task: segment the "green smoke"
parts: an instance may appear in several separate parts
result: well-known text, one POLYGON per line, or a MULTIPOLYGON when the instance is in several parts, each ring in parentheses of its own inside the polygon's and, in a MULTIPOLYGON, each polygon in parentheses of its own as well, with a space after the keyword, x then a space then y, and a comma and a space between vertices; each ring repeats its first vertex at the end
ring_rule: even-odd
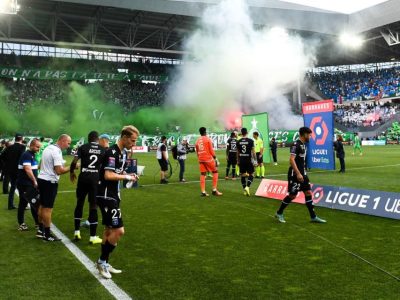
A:
POLYGON ((118 132, 125 123, 125 119, 122 107, 111 102, 103 99, 101 87, 97 85, 93 85, 92 87, 84 87, 74 82, 70 84, 67 101, 67 106, 69 111, 67 116, 65 132, 73 136, 86 136, 89 131, 94 130, 101 132, 118 132))
POLYGON ((6 91, 4 87, 0 85, 0 110, 1 114, 0 119, 0 134, 2 134, 7 135, 5 134, 11 135, 15 133, 15 131, 19 130, 20 126, 19 119, 16 113, 11 109, 10 108, 7 103, 7 97, 9 97, 10 93, 6 91))
POLYGON ((64 126, 65 115, 65 111, 63 106, 52 104, 47 104, 39 103, 39 101, 35 101, 33 104, 28 107, 26 111, 23 115, 23 127, 25 133, 37 133, 48 136, 55 136, 59 134, 64 126))
POLYGON ((113 104, 112 99, 106 99, 102 87, 98 84, 92 84, 88 86, 84 86, 72 81, 66 88, 64 101, 60 104, 52 100, 46 101, 34 100, 23 113, 16 114, 6 100, 10 95, 4 88, 0 86, 0 109, 2 113, 0 120, 0 135, 9 135, 19 130, 25 134, 48 136, 54 137, 62 133, 66 133, 74 137, 86 136, 90 131, 95 130, 101 133, 118 134, 124 125, 131 124, 136 126, 142 133, 153 134, 159 131, 164 132, 175 131, 178 125, 181 132, 197 132, 199 127, 204 126, 212 130, 220 130, 219 123, 206 109, 180 108, 165 105, 161 107, 145 107, 135 112, 125 115, 122 105, 113 104))

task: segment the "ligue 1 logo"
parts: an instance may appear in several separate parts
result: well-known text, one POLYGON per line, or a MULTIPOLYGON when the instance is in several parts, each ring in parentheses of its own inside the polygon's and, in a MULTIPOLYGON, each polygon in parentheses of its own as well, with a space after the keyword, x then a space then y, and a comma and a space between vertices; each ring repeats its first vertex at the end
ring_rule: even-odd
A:
POLYGON ((321 119, 323 118, 320 116, 313 118, 310 125, 310 129, 312 130, 312 139, 315 141, 316 145, 324 145, 326 140, 328 136, 329 131, 325 121, 321 119))
POLYGON ((313 201, 314 203, 318 203, 323 197, 324 195, 324 191, 322 187, 316 187, 318 188, 314 189, 313 194, 313 201))

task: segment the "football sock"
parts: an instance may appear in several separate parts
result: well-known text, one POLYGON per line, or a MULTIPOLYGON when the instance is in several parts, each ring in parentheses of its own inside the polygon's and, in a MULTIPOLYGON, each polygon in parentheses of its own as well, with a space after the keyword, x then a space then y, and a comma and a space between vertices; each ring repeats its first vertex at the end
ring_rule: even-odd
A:
POLYGON ((277 212, 279 214, 283 214, 284 209, 289 205, 292 200, 289 196, 286 196, 283 200, 279 209, 277 212))
POLYGON ((263 164, 261 167, 261 176, 263 176, 264 178, 265 174, 265 167, 263 164))
POLYGON ((230 176, 229 175, 229 169, 231 168, 227 167, 226 170, 226 177, 230 176))
POLYGON ((254 179, 253 175, 249 175, 248 179, 247 180, 247 187, 250 187, 253 181, 253 177, 254 179))
POLYGON ((232 178, 235 178, 236 176, 236 167, 234 167, 236 166, 232 167, 232 178))
POLYGON ((202 194, 204 191, 205 193, 206 183, 206 177, 205 175, 201 175, 200 178, 200 184, 202 194))
POLYGON ((49 237, 50 235, 50 227, 45 227, 44 230, 44 235, 45 237, 49 237))
POLYGON ((217 188, 218 179, 219 175, 218 172, 217 172, 213 173, 212 183, 213 185, 213 190, 216 190, 217 188))
POLYGON ((259 177, 260 175, 260 168, 258 165, 256 168, 256 176, 259 177))
POLYGON ((101 253, 100 260, 108 262, 110 253, 115 249, 116 245, 114 245, 110 244, 108 240, 104 243, 106 244, 101 244, 101 253))
POLYGON ((74 218, 74 225, 75 231, 79 230, 80 228, 81 218, 74 218))
POLYGON ((308 209, 310 216, 312 219, 316 217, 316 212, 315 214, 312 198, 312 196, 307 196, 305 197, 306 201, 306 205, 308 209))
POLYGON ((97 221, 98 221, 97 209, 90 209, 89 214, 89 218, 88 218, 90 225, 90 236, 95 236, 96 234, 97 227, 98 223, 97 221))
POLYGON ((243 189, 246 187, 246 177, 242 176, 241 178, 241 182, 243 189))

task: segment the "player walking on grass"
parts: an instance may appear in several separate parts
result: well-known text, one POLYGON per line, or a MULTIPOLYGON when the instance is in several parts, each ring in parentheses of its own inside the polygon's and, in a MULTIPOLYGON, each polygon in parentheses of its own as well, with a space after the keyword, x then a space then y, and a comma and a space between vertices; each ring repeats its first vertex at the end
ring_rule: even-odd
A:
POLYGON ((247 137, 248 132, 246 128, 242 128, 241 131, 242 137, 237 143, 237 159, 241 177, 241 183, 244 191, 244 195, 250 196, 250 187, 253 181, 254 177, 254 165, 257 164, 256 155, 254 144, 253 140, 247 137))
POLYGON ((200 170, 200 178, 201 196, 205 197, 209 196, 206 191, 206 176, 207 172, 212 172, 212 194, 215 196, 222 196, 222 193, 217 190, 218 178, 217 160, 211 139, 206 136, 206 128, 202 126, 199 130, 200 136, 196 142, 195 147, 198 158, 200 170))
POLYGON ((100 183, 98 189, 97 202, 102 214, 102 219, 105 226, 103 234, 103 240, 101 246, 101 254, 96 264, 100 273, 104 278, 109 279, 112 277, 110 273, 117 274, 123 271, 113 268, 109 263, 109 257, 124 233, 124 228, 120 206, 120 198, 119 181, 124 180, 135 181, 139 178, 134 174, 126 174, 124 170, 126 165, 127 153, 126 149, 130 149, 135 145, 139 135, 139 130, 135 127, 130 125, 124 127, 121 132, 120 138, 117 143, 110 147, 106 152, 100 170, 100 183))
POLYGON ((309 127, 303 127, 299 129, 300 137, 290 149, 290 165, 288 173, 288 195, 283 200, 279 209, 276 213, 276 218, 282 223, 286 222, 283 215, 284 210, 297 195, 300 190, 305 194, 306 207, 307 206, 312 222, 319 223, 325 223, 327 222, 317 216, 314 210, 311 188, 308 176, 307 175, 305 166, 306 160, 306 154, 307 150, 306 145, 309 141, 312 131, 309 127))
POLYGON ((226 156, 227 164, 226 171, 226 175, 225 179, 229 180, 229 173, 232 166, 232 180, 236 180, 236 175, 237 155, 237 137, 236 132, 232 132, 229 139, 227 141, 226 156))
POLYGON ((360 137, 359 138, 358 133, 355 133, 354 136, 354 140, 353 151, 352 155, 355 155, 356 150, 359 150, 360 154, 361 157, 363 154, 361 142, 360 137))
POLYGON ((83 209, 86 196, 88 196, 89 208, 89 217, 88 217, 90 232, 89 244, 98 244, 103 241, 96 234, 98 222, 98 217, 96 200, 97 190, 99 179, 99 172, 103 158, 106 150, 99 145, 99 136, 97 131, 91 131, 88 136, 88 143, 79 147, 70 166, 70 179, 73 184, 76 180, 75 169, 79 160, 81 160, 81 169, 78 180, 76 192, 77 201, 74 213, 74 225, 75 229, 74 234, 74 239, 77 241, 81 240, 80 227, 83 214, 83 209))

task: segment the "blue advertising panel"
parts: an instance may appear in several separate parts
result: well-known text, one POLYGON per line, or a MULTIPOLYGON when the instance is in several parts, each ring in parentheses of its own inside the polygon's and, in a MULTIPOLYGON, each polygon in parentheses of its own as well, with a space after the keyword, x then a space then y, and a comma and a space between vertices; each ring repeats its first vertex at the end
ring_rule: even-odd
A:
POLYGON ((312 135, 309 143, 307 146, 307 167, 312 168, 331 170, 335 170, 335 157, 333 145, 334 135, 334 123, 333 112, 334 108, 332 99, 322 101, 307 103, 303 103, 303 108, 304 126, 309 127, 312 131, 312 135))
MULTIPOLYGON (((321 207, 346 211, 369 215, 395 219, 400 219, 400 193, 389 192, 370 190, 365 190, 334 186, 330 186, 311 184, 312 188, 314 205, 321 207)), ((288 181, 265 179, 261 182, 255 195, 266 198, 283 200, 287 194, 288 188, 288 181)), ((305 198, 303 193, 299 193, 293 202, 303 204, 305 203, 305 198)))
POLYGON ((400 194, 398 193, 367 190, 361 190, 343 187, 314 185, 312 186, 313 193, 313 200, 315 205, 317 206, 353 212, 370 215, 395 219, 400 219, 400 194))

